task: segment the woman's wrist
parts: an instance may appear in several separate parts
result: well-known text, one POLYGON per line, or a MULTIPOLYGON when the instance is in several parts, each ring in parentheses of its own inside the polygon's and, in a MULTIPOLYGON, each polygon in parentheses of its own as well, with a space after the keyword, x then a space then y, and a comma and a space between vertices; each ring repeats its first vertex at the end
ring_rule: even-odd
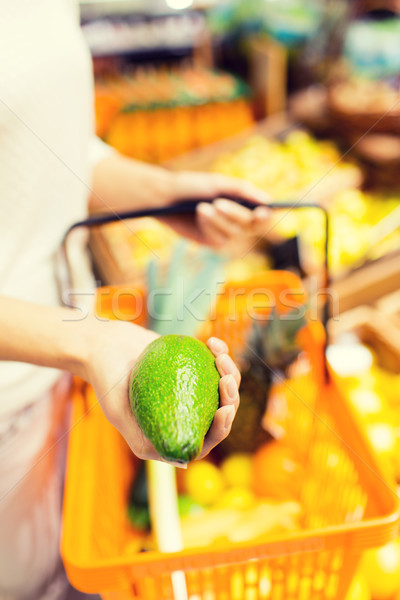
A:
POLYGON ((69 331, 63 338, 63 348, 62 353, 65 358, 66 369, 89 383, 91 380, 91 368, 93 364, 94 353, 96 349, 100 351, 104 343, 104 329, 107 329, 107 324, 98 319, 93 315, 89 315, 82 320, 78 321, 71 326, 69 331))
POLYGON ((109 212, 113 210, 118 212, 168 204, 173 200, 174 196, 175 177, 174 173, 160 166, 143 163, 118 154, 114 154, 99 162, 94 168, 92 184, 93 193, 89 202, 89 209, 93 212, 109 212))

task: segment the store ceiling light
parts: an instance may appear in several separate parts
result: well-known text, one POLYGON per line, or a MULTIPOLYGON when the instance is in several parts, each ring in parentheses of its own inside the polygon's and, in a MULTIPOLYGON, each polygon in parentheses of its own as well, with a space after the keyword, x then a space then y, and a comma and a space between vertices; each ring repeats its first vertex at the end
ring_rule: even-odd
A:
POLYGON ((189 7, 193 4, 193 0, 166 0, 166 2, 167 6, 173 9, 177 10, 181 10, 185 9, 189 7))

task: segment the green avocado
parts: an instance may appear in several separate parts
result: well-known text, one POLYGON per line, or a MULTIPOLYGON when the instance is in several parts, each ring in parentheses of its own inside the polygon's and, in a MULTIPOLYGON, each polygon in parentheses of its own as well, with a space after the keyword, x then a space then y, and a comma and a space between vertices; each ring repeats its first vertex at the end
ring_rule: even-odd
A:
POLYGON ((219 382, 220 376, 216 367, 214 356, 204 343, 192 337, 181 335, 166 335, 158 338, 149 344, 139 357, 131 373, 129 384, 129 396, 131 408, 136 419, 143 432, 152 443, 161 456, 168 461, 187 463, 198 456, 202 448, 204 438, 211 424, 215 413, 219 406, 219 382))

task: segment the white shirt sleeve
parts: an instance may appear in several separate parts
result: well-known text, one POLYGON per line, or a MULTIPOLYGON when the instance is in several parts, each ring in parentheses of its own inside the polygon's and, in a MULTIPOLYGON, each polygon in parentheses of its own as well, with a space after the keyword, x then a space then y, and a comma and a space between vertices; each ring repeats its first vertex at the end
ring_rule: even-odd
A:
POLYGON ((110 156, 117 154, 116 150, 101 140, 101 139, 94 135, 92 135, 89 141, 88 156, 88 161, 91 172, 97 164, 102 160, 110 156))

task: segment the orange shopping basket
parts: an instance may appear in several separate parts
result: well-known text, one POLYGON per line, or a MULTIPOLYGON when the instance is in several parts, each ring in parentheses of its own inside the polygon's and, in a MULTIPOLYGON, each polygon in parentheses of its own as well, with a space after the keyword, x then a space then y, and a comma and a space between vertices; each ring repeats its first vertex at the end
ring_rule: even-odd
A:
MULTIPOLYGON (((280 386, 286 409, 284 424, 288 444, 305 457, 305 473, 298 499, 303 511, 302 531, 277 536, 264 543, 241 542, 164 554, 156 551, 138 552, 137 534, 128 523, 127 510, 129 490, 137 463, 121 436, 106 420, 90 386, 76 385, 68 454, 61 551, 68 577, 75 587, 87 593, 99 593, 104 600, 174 600, 172 574, 177 571, 185 572, 188 599, 193 600, 343 600, 363 549, 385 544, 397 535, 400 516, 398 500, 393 483, 388 480, 347 402, 327 370, 324 358, 325 341, 324 330, 320 322, 313 322, 303 329, 300 340, 304 353, 298 368, 294 365, 289 379, 280 386)), ((236 305, 234 321, 226 311, 226 299, 237 284, 226 284, 225 293, 218 301, 214 319, 206 323, 203 335, 217 334, 237 349, 251 324, 251 319, 236 305)), ((238 284, 247 290, 262 286, 279 301, 282 293, 291 292, 304 303, 301 282, 292 273, 272 271, 238 284)), ((108 288, 104 305, 100 291, 98 308, 103 315, 108 315, 107 305, 115 290, 108 288)))

